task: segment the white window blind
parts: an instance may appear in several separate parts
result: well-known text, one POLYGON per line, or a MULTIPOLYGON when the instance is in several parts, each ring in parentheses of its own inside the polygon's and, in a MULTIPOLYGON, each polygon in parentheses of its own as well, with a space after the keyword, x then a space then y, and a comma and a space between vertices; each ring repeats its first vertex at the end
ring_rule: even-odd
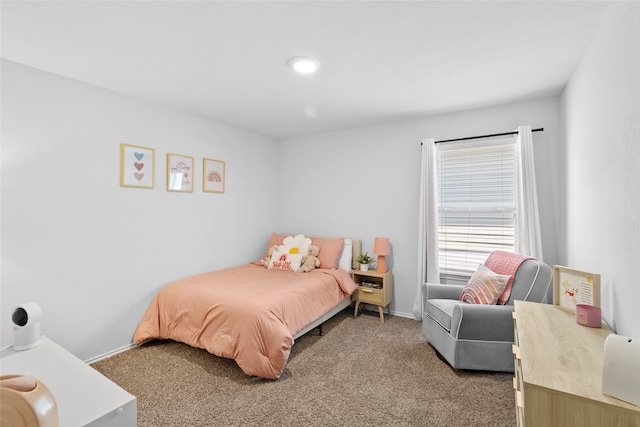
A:
POLYGON ((517 245, 516 202, 516 147, 514 135, 477 141, 442 143, 437 146, 438 225, 439 247, 439 265, 441 273, 466 273, 475 271, 479 263, 483 263, 492 251, 499 250, 514 252, 517 245))

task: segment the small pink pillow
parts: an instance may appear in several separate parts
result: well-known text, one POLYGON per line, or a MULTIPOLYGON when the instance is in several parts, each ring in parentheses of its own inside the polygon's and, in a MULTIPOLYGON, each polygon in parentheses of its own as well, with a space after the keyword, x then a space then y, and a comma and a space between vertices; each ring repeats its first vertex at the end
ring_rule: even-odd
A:
POLYGON ((472 276, 463 290, 459 299, 465 302, 475 304, 488 304, 495 305, 502 294, 510 277, 509 275, 500 275, 495 273, 483 264, 479 264, 477 271, 472 276))
POLYGON ((344 239, 342 238, 335 239, 319 238, 312 238, 312 244, 320 247, 318 258, 320 261, 320 269, 336 269, 338 268, 344 245, 344 239))

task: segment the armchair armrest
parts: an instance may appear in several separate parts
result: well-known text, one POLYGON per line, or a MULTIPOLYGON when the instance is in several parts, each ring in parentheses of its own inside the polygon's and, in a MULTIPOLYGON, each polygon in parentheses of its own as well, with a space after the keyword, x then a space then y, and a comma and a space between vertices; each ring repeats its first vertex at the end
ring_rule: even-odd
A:
POLYGON ((422 292, 424 300, 425 301, 429 299, 459 299, 460 296, 464 287, 463 285, 456 285, 427 283, 422 285, 423 292, 422 292))
POLYGON ((451 335, 458 339, 463 339, 510 342, 514 342, 514 325, 512 315, 514 307, 509 305, 493 305, 461 303, 455 306, 453 311, 451 323, 451 335))

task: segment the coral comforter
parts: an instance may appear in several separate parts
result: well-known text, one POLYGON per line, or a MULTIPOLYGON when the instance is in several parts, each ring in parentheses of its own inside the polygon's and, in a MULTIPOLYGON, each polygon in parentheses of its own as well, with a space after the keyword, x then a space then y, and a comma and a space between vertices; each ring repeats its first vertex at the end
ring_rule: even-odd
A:
POLYGON ((269 379, 279 378, 288 359, 293 342, 293 335, 331 309, 354 292, 357 286, 345 270, 316 269, 308 273, 301 273, 285 270, 269 270, 254 263, 180 279, 162 288, 149 306, 134 335, 134 342, 138 345, 149 339, 172 339, 207 351, 218 356, 234 359, 241 369, 247 374, 269 379))

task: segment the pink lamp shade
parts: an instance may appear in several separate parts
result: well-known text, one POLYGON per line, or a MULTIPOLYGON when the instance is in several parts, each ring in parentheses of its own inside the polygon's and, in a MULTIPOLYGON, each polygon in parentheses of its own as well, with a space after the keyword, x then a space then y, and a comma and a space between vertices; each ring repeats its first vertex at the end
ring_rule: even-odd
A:
POLYGON ((387 270, 386 256, 391 254, 391 250, 390 246, 389 239, 385 237, 376 237, 374 241, 374 248, 373 250, 374 254, 378 255, 377 266, 376 271, 380 273, 385 273, 387 270))

